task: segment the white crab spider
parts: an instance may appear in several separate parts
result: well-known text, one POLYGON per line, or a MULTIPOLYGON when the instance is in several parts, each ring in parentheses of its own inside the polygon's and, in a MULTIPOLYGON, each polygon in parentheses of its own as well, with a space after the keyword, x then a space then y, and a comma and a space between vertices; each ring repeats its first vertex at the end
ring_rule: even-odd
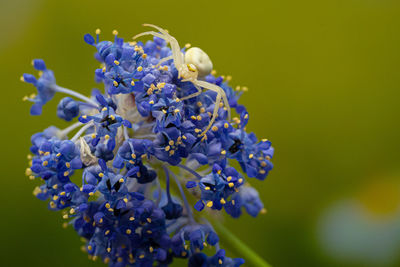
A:
POLYGON ((138 34, 133 37, 133 39, 146 35, 152 35, 163 39, 170 44, 172 52, 171 56, 161 59, 157 66, 161 65, 164 62, 173 59, 175 67, 178 71, 178 78, 182 78, 182 82, 188 81, 193 83, 197 90, 198 91, 180 99, 181 100, 186 100, 197 96, 202 93, 202 88, 213 91, 217 93, 214 110, 209 124, 205 130, 199 135, 204 136, 214 123, 217 116, 220 105, 222 99, 228 113, 228 120, 230 120, 230 108, 228 100, 224 91, 222 88, 214 84, 209 83, 203 80, 198 80, 197 77, 204 77, 212 72, 212 62, 206 53, 199 48, 195 47, 189 48, 183 56, 178 41, 165 30, 157 26, 150 24, 143 24, 143 26, 153 27, 160 32, 149 31, 138 34))

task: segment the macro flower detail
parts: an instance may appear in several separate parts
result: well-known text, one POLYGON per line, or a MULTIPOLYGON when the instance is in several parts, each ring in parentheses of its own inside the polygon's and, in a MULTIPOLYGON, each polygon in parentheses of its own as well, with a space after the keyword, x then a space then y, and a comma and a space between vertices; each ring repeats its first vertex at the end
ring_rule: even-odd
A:
POLYGON ((57 107, 57 117, 73 123, 63 130, 52 126, 32 136, 28 167, 25 174, 32 180, 38 179, 43 183, 33 191, 39 200, 48 201, 49 209, 61 211, 66 226, 71 225, 85 241, 85 250, 93 260, 101 259, 110 266, 169 266, 175 258, 187 259, 188 266, 221 266, 234 267, 242 265, 247 259, 227 257, 225 249, 221 249, 219 242, 225 238, 214 229, 214 213, 223 210, 230 216, 237 218, 245 211, 254 218, 265 210, 258 192, 249 183, 253 178, 264 180, 273 167, 271 161, 274 151, 268 139, 258 139, 255 134, 246 131, 249 115, 245 107, 239 104, 240 95, 248 89, 233 88, 229 85, 230 79, 217 75, 207 54, 199 48, 187 46, 181 49, 176 39, 163 29, 149 24, 156 30, 135 35, 135 42, 126 42, 114 31, 114 41, 100 41, 100 29, 95 36, 86 33, 83 40, 95 49, 95 58, 102 66, 93 72, 100 89, 93 89, 89 97, 70 89, 59 86, 56 82, 53 73, 41 59, 33 60, 33 67, 40 72, 37 78, 30 74, 24 74, 21 80, 34 85, 38 93, 23 98, 32 102, 31 115, 40 115, 44 105, 60 93, 64 95, 57 107), (137 38, 151 34, 154 38, 144 43, 137 38))

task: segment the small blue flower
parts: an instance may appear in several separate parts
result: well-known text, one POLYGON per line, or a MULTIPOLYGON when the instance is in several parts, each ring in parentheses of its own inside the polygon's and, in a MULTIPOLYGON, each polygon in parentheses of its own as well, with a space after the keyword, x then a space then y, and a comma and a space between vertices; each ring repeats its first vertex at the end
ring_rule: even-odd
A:
POLYGON ((23 81, 33 84, 37 90, 37 94, 30 97, 26 97, 25 99, 30 101, 34 103, 31 109, 31 115, 40 115, 42 112, 42 106, 52 99, 55 93, 55 88, 56 83, 54 75, 52 71, 46 68, 44 61, 40 59, 33 60, 33 65, 36 70, 40 71, 39 79, 36 79, 33 75, 29 74, 23 74, 23 81))
POLYGON ((79 103, 71 98, 69 97, 64 97, 59 103, 57 109, 57 116, 67 121, 71 121, 71 120, 79 115, 79 103))

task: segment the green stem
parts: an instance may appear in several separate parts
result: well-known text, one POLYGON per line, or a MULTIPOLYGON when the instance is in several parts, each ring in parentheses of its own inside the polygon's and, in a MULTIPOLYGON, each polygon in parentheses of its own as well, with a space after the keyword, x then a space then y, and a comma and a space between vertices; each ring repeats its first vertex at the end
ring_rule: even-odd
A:
POLYGON ((215 221, 213 221, 212 225, 213 225, 218 234, 222 237, 223 243, 229 244, 232 248, 242 255, 245 260, 249 265, 249 266, 266 267, 271 267, 271 265, 269 264, 263 259, 255 252, 249 247, 245 244, 237 237, 226 228, 220 223, 215 221))

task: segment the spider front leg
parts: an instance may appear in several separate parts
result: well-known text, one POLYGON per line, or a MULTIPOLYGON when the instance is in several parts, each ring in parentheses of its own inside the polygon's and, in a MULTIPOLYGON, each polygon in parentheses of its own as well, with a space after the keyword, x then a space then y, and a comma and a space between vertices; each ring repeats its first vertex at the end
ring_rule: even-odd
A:
POLYGON ((168 56, 161 59, 160 60, 157 65, 154 66, 157 68, 163 63, 174 58, 173 57, 172 55, 170 56, 168 56))
POLYGON ((148 35, 152 35, 160 38, 168 42, 170 41, 162 34, 157 32, 151 31, 147 31, 149 32, 144 32, 136 35, 131 38, 136 39, 142 36, 148 35))

